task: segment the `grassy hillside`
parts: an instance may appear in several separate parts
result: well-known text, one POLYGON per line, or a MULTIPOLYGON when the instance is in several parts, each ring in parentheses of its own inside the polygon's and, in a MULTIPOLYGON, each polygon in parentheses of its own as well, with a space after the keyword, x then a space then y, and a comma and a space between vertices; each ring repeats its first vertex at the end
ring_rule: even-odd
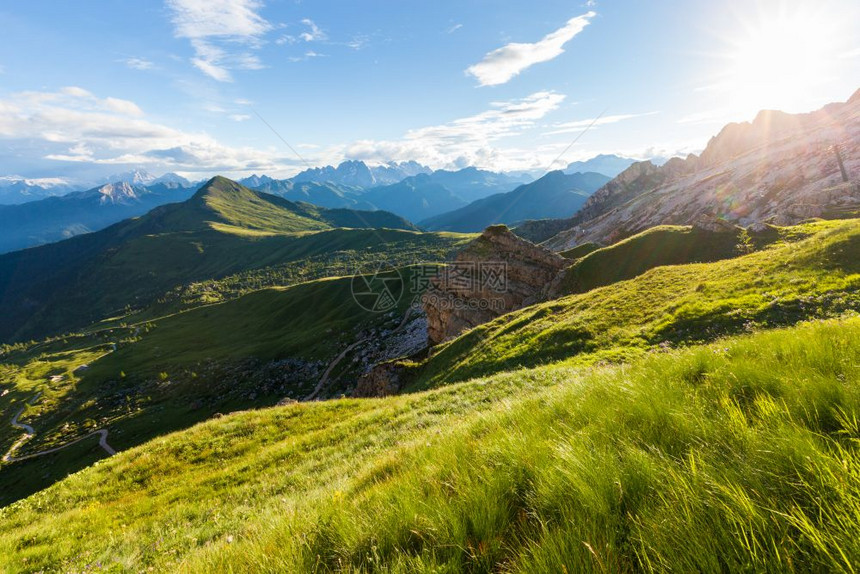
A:
POLYGON ((425 393, 378 400, 342 400, 233 414, 148 443, 95 465, 24 501, 0 510, 0 563, 10 571, 109 569, 206 572, 337 571, 555 572, 624 571, 850 571, 860 558, 860 470, 858 412, 860 408, 860 320, 830 321, 722 341, 712 346, 656 353, 629 366, 592 368, 548 367, 496 376, 425 393))
MULTIPOLYGON (((440 244, 456 245, 464 238, 414 233, 406 221, 389 213, 323 209, 254 192, 223 178, 215 178, 187 202, 159 207, 141 218, 121 223, 99 232, 51 245, 0 256, 0 307, 5 319, 0 326, 0 341, 23 340, 80 329, 92 323, 147 307, 169 291, 196 282, 221 279, 250 270, 259 270, 314 257, 348 255, 363 261, 372 256, 384 260, 386 252, 407 249, 417 253, 440 249, 440 244), (385 225, 402 229, 366 229, 385 225)), ((427 261, 427 257, 416 257, 412 262, 427 261)))
MULTIPOLYGON (((783 229, 781 240, 762 250, 738 258, 708 263, 658 267, 632 279, 523 309, 480 326, 441 346, 418 371, 414 388, 422 388, 515 368, 571 359, 586 364, 607 360, 630 359, 653 347, 703 341, 752 328, 792 324, 800 320, 837 314, 849 310, 860 310, 860 220, 838 222, 819 222, 783 229)), ((602 253, 598 251, 580 260, 580 264, 592 257, 605 257, 606 266, 593 268, 597 285, 635 267, 622 267, 611 249, 602 253)), ((637 242, 617 247, 619 254, 637 242)))
MULTIPOLYGON (((15 451, 15 456, 24 456, 60 446, 97 429, 109 428, 111 446, 117 449, 128 448, 163 433, 187 427, 220 412, 272 405, 285 398, 302 399, 314 391, 330 364, 356 341, 396 329, 412 300, 410 268, 385 274, 394 293, 404 292, 397 306, 387 313, 370 312, 357 305, 352 295, 352 277, 323 279, 286 288, 258 290, 223 303, 205 306, 151 321, 71 337, 0 354, 0 410, 5 421, 24 408, 21 420, 36 429, 36 435, 15 451)), ((78 462, 63 452, 35 460, 0 466, 0 506, 25 496, 104 456, 95 439, 88 441, 89 450, 78 462)), ((373 341, 334 365, 320 391, 320 397, 337 396, 350 390, 364 365, 353 358, 391 342, 390 334, 383 342, 373 341)), ((0 429, 0 455, 6 453, 23 432, 4 422, 0 429)))
POLYGON ((564 257, 579 259, 566 270, 562 287, 563 293, 582 293, 598 287, 633 278, 655 267, 700 262, 709 262, 732 258, 743 254, 744 249, 753 250, 754 246, 750 237, 748 245, 744 245, 742 239, 744 231, 739 228, 734 232, 712 232, 686 226, 659 226, 607 247, 591 251, 593 243, 563 252, 564 257))

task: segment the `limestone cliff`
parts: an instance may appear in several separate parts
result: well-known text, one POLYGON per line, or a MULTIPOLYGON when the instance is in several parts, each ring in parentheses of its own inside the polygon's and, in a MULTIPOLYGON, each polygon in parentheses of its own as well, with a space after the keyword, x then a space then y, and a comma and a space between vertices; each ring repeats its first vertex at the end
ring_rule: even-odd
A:
POLYGON ((506 226, 491 226, 457 255, 454 261, 432 280, 428 289, 422 297, 422 304, 428 319, 428 339, 431 344, 437 344, 494 318, 535 302, 546 296, 547 289, 565 265, 565 259, 560 256, 516 236, 506 226))

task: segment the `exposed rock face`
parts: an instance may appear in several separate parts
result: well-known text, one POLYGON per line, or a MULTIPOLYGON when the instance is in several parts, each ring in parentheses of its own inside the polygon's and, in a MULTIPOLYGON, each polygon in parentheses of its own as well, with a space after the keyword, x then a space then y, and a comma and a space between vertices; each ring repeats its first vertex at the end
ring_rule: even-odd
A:
POLYGON ((403 386, 404 382, 402 374, 406 368, 401 364, 395 361, 376 365, 369 371, 361 376, 352 395, 353 397, 362 398, 382 397, 397 394, 403 386))
POLYGON ((660 168, 647 163, 635 164, 593 195, 581 212, 566 222, 567 229, 548 239, 544 245, 556 250, 565 250, 584 242, 608 244, 656 225, 667 224, 691 225, 703 214, 711 214, 720 219, 745 227, 762 222, 784 225, 797 223, 805 219, 860 209, 857 185, 860 180, 860 94, 859 90, 847 103, 831 104, 816 112, 795 115, 763 110, 752 122, 727 125, 708 145, 701 157, 691 156, 684 160, 674 158, 660 168), (850 182, 844 184, 833 146, 839 147, 850 182))
POLYGON ((488 227, 480 237, 468 245, 440 275, 432 280, 427 292, 422 296, 422 305, 428 318, 428 338, 431 344, 437 344, 455 336, 466 330, 489 321, 499 316, 541 300, 552 282, 566 264, 564 258, 516 236, 504 225, 488 227))
POLYGON ((517 235, 534 242, 542 242, 568 230, 575 229, 581 224, 606 213, 638 196, 644 190, 653 189, 670 179, 693 168, 695 160, 695 155, 685 161, 675 157, 660 168, 649 161, 638 162, 633 164, 614 179, 595 192, 586 202, 581 210, 569 218, 527 222, 515 229, 517 235))

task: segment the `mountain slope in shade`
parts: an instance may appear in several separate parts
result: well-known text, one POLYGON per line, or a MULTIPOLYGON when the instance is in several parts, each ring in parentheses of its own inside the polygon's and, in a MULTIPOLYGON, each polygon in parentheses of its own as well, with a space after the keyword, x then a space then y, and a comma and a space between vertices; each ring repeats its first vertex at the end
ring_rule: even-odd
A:
POLYGON ((521 186, 511 192, 494 195, 474 202, 460 209, 421 221, 420 225, 431 230, 439 230, 469 232, 479 231, 491 225, 502 223, 510 225, 526 220, 543 219, 561 213, 575 213, 594 191, 609 180, 605 175, 594 173, 565 174, 560 171, 555 171, 532 183, 521 186))
POLYGON ((435 181, 432 175, 422 174, 391 185, 373 188, 360 195, 361 199, 381 209, 386 209, 399 214, 413 221, 417 221, 467 204, 467 202, 456 195, 444 185, 435 181))
POLYGON ((570 163, 564 171, 570 174, 575 173, 596 172, 607 176, 613 178, 638 161, 634 159, 613 154, 600 154, 588 160, 574 162, 570 163))
POLYGON ((248 186, 258 191, 275 195, 294 202, 304 202, 327 208, 344 208, 366 210, 377 210, 376 206, 359 198, 363 190, 360 188, 341 185, 330 182, 295 182, 291 180, 276 180, 270 179, 256 186, 248 186))
POLYGON ((62 240, 80 234, 99 230, 124 219, 141 215, 158 205, 185 200, 193 193, 193 189, 160 183, 149 187, 135 186, 120 182, 106 185, 87 191, 70 193, 59 197, 51 197, 18 205, 0 206, 0 253, 7 252, 62 240))
POLYGON ((0 341, 60 332, 84 326, 121 312, 127 306, 143 306, 171 289, 195 281, 224 276, 336 250, 359 249, 369 242, 383 243, 395 236, 413 235, 415 226, 395 215, 383 211, 368 212, 340 209, 329 210, 252 191, 226 178, 214 177, 187 201, 160 206, 139 218, 126 220, 98 232, 82 235, 61 242, 0 255, 0 341), (366 228, 387 228, 386 233, 368 232, 366 228))
POLYGON ((508 192, 523 184, 530 183, 532 179, 524 175, 514 175, 483 170, 473 167, 469 167, 457 171, 439 170, 431 174, 431 180, 448 188, 455 195, 468 203, 494 194, 508 192))
POLYGON ((345 162, 336 168, 329 167, 306 171, 291 179, 276 180, 266 176, 252 176, 239 182, 247 187, 297 202, 306 202, 322 207, 390 211, 412 221, 423 219, 464 206, 470 202, 497 193, 507 192, 522 184, 530 181, 529 177, 497 173, 470 167, 458 171, 438 170, 431 173, 414 161, 370 168, 362 162, 345 162), (369 181, 382 182, 387 178, 395 181, 391 183, 366 187, 369 181), (415 172, 421 172, 416 175, 404 176, 415 172))

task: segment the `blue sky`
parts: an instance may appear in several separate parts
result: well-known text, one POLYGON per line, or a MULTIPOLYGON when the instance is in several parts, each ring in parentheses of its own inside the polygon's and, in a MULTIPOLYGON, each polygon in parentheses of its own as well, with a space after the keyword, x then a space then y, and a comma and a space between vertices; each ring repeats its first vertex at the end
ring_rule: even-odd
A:
POLYGON ((0 55, 0 175, 87 179, 140 167, 157 174, 172 170, 197 179, 216 173, 239 176, 262 172, 285 177, 305 167, 358 158, 371 162, 416 160, 436 168, 472 165, 499 170, 546 169, 595 118, 600 118, 553 166, 612 151, 638 157, 696 152, 728 121, 750 121, 758 109, 775 108, 793 112, 810 111, 828 102, 846 100, 860 85, 860 4, 853 0, 636 2, 632 1, 421 1, 173 0, 142 2, 96 0, 84 3, 61 1, 5 2, 0 9, 3 38, 0 55), (293 146, 301 160, 279 138, 293 146))

